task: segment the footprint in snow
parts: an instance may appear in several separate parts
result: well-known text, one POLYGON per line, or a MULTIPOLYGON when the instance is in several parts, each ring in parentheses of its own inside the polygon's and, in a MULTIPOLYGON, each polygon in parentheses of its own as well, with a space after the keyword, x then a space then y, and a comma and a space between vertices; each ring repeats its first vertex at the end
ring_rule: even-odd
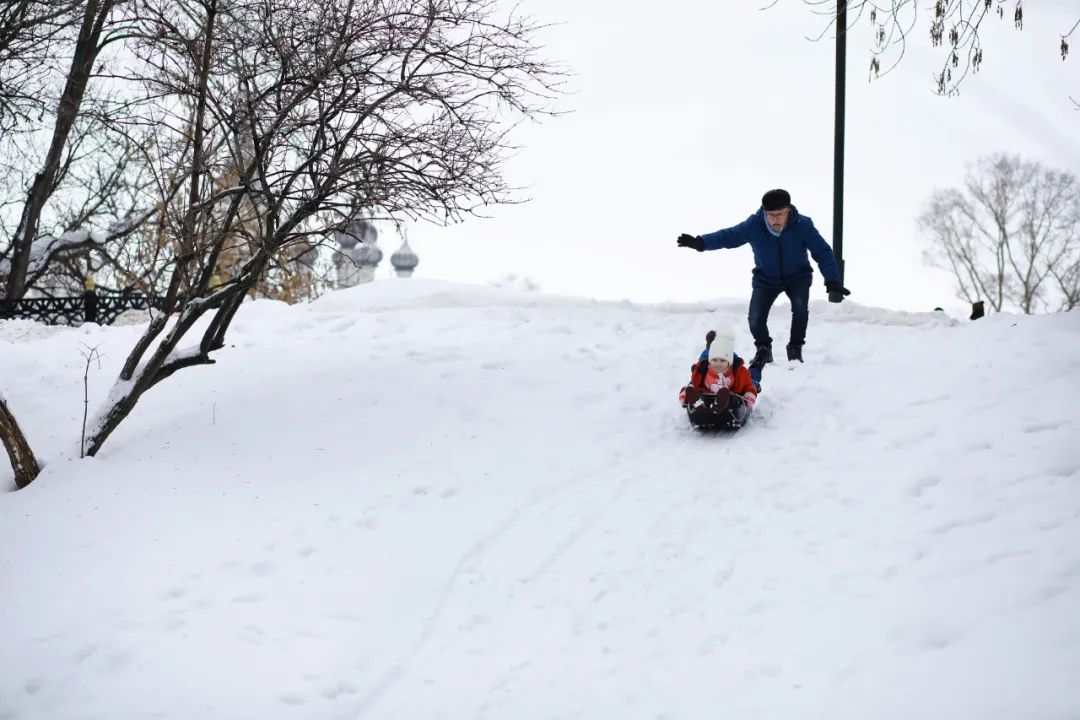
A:
POLYGON ((297 693, 285 693, 278 696, 279 699, 282 703, 290 705, 300 705, 305 703, 306 699, 301 695, 297 693))
POLYGON ((336 333, 340 333, 348 330, 353 327, 355 323, 355 319, 350 319, 335 324, 329 328, 330 332, 336 333))
POLYGON ((236 637, 246 642, 253 644, 261 644, 265 636, 265 631, 260 627, 252 625, 246 625, 235 633, 236 637))
POLYGON ((594 404, 600 402, 609 396, 605 393, 594 392, 577 395, 572 400, 572 404, 576 406, 594 404))
POLYGON ((1043 423, 1038 423, 1027 425, 1022 428, 1023 432, 1027 434, 1034 434, 1054 430, 1062 427, 1066 425, 1066 423, 1060 422, 1047 422, 1043 423))
POLYGON ((996 516, 994 512, 985 512, 965 517, 956 519, 933 528, 931 532, 937 535, 942 535, 950 533, 954 530, 958 529, 975 527, 993 521, 996 516))
POLYGON ((915 497, 922 497, 927 490, 939 484, 941 479, 940 475, 932 474, 918 479, 913 482, 909 489, 910 493, 915 497))
POLYGON ((131 665, 133 661, 132 656, 126 653, 113 653, 107 657, 107 671, 119 671, 131 665))
POLYGON ((79 649, 73 656, 73 662, 79 664, 84 662, 96 654, 98 649, 96 645, 87 645, 79 649))
POLYGON ((934 437, 935 433, 929 430, 899 437, 893 441, 892 446, 896 448, 904 448, 921 443, 923 441, 934 437))
POLYGON ((711 655, 718 649, 726 645, 729 641, 728 635, 722 634, 712 634, 704 639, 697 649, 697 653, 699 657, 707 657, 711 655))
POLYGON ((161 595, 161 599, 167 601, 178 600, 184 598, 188 593, 188 589, 181 587, 176 587, 167 591, 161 595))
POLYGON ((159 626, 163 631, 173 633, 183 630, 188 627, 188 621, 184 616, 170 615, 159 621, 159 626))
POLYGON ((1040 598, 1044 601, 1049 601, 1067 593, 1070 588, 1064 585, 1050 585, 1042 588, 1039 592, 1040 598))
POLYGON ((261 577, 267 576, 273 573, 276 568, 274 564, 269 562, 257 562, 249 566, 249 572, 253 575, 261 577))
POLYGON ((324 687, 321 692, 322 696, 329 700, 333 700, 342 694, 349 695, 354 695, 357 691, 355 686, 345 681, 339 681, 335 683, 324 687))

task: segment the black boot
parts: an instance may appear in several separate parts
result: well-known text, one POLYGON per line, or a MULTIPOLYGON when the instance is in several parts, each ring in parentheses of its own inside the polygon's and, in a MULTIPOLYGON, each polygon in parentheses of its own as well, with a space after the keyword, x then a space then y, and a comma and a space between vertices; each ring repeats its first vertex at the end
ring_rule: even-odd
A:
POLYGON ((761 369, 765 364, 773 362, 773 357, 771 347, 767 346, 759 346, 754 357, 751 361, 749 365, 750 368, 761 369))
POLYGON ((790 344, 786 346, 787 352, 787 357, 788 361, 794 361, 803 362, 802 351, 802 345, 792 345, 790 344))
POLYGON ((700 401, 701 397, 701 392, 696 388, 692 386, 686 386, 684 389, 684 398, 686 406, 692 406, 700 401))

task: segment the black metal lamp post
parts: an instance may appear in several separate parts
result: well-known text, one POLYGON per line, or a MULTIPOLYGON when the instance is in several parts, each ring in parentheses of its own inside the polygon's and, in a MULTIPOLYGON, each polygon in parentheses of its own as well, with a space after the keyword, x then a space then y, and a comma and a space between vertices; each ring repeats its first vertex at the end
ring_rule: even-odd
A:
MULTIPOLYGON (((843 232, 844 149, 845 113, 847 2, 847 0, 837 0, 836 43, 835 84, 835 123, 834 146, 834 204, 832 245, 840 275, 841 285, 844 281, 843 232)), ((838 303, 843 300, 843 295, 838 292, 829 293, 829 301, 838 303)))

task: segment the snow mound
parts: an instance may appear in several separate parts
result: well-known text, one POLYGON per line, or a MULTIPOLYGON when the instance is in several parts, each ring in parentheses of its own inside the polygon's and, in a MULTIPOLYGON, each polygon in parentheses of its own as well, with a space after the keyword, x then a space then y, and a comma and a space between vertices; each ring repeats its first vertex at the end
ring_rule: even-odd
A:
MULTIPOLYGON (((0 497, 0 605, 4 610, 0 718, 601 718, 1080 718, 1080 459, 1076 405, 1080 388, 1080 313, 956 322, 939 313, 907 314, 851 305, 813 304, 806 365, 773 364, 764 371, 769 420, 720 438, 691 431, 675 399, 708 328, 736 328, 736 351, 749 355, 744 299, 661 305, 600 302, 413 279, 378 282, 295 307, 262 300, 244 305, 216 365, 183 371, 150 392, 95 459, 78 460, 86 347, 98 347, 105 359, 88 373, 91 415, 105 397, 140 327, 44 329, 20 322, 0 322, 0 387, 47 467, 32 487, 0 497)), ((776 306, 772 332, 786 339, 787 307, 776 306)))

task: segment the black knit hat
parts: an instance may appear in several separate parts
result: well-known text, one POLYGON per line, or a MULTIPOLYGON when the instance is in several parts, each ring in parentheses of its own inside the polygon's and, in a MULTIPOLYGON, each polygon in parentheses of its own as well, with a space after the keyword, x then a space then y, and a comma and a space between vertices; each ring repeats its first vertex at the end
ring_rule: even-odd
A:
POLYGON ((786 190, 780 189, 773 189, 765 193, 762 198, 762 207, 767 212, 781 210, 791 205, 791 196, 786 190))

